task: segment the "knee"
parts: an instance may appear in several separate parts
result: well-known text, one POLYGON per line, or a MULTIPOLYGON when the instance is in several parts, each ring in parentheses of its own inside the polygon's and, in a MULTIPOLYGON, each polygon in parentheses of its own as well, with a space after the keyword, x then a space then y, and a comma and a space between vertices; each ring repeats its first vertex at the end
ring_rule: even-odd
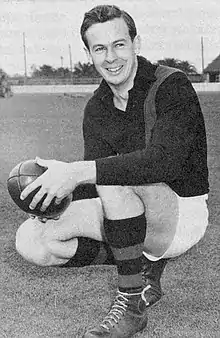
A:
POLYGON ((17 252, 26 260, 34 264, 41 266, 49 266, 53 264, 51 264, 52 258, 46 247, 41 240, 41 229, 36 227, 36 221, 31 219, 27 219, 18 229, 16 235, 16 240, 15 244, 17 252))
POLYGON ((111 201, 115 201, 122 200, 129 197, 131 198, 134 194, 134 192, 132 188, 127 186, 105 186, 97 185, 96 188, 99 195, 102 199, 102 200, 111 201))
POLYGON ((145 208, 143 203, 139 196, 137 195, 132 187, 124 186, 97 186, 97 191, 99 195, 106 215, 111 218, 114 217, 119 218, 133 217, 138 215, 144 212, 145 208))

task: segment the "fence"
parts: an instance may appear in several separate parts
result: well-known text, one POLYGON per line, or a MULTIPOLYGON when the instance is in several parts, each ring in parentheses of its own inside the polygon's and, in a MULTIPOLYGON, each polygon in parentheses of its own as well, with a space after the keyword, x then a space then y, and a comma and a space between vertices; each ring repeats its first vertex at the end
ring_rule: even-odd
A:
POLYGON ((10 84, 19 86, 24 85, 69 85, 94 84, 98 84, 101 82, 101 78, 76 77, 70 78, 51 78, 47 77, 43 78, 28 78, 21 77, 17 78, 10 78, 10 84))
POLYGON ((30 85, 16 86, 12 86, 12 90, 14 94, 24 94, 45 93, 73 93, 93 93, 98 86, 98 84, 86 84, 82 85, 30 85))
MULTIPOLYGON (((93 93, 98 86, 98 84, 84 84, 78 85, 80 84, 76 85, 30 85, 16 86, 12 86, 12 89, 13 93, 17 94, 46 93, 93 93)), ((220 83, 193 83, 193 86, 197 92, 220 92, 220 83)))

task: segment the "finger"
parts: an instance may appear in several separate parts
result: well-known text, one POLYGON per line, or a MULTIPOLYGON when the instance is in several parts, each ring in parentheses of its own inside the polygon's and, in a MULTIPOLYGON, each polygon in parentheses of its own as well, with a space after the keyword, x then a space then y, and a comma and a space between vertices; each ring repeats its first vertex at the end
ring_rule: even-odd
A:
POLYGON ((59 221, 60 217, 59 215, 52 218, 52 219, 57 221, 58 219, 59 221))
POLYGON ((48 218, 44 217, 37 217, 40 222, 42 223, 46 223, 48 220, 48 218))
POLYGON ((45 218, 43 218, 32 214, 28 214, 31 219, 34 220, 36 219, 37 220, 41 222, 42 223, 47 223, 45 222, 49 219, 45 218))
POLYGON ((36 156, 35 161, 35 163, 39 165, 40 166, 47 168, 48 168, 48 161, 43 159, 41 159, 41 158, 36 156))
POLYGON ((44 212, 50 204, 54 197, 54 194, 48 193, 45 199, 42 204, 41 208, 39 209, 43 212, 44 212))
POLYGON ((46 191, 42 189, 40 189, 34 196, 30 204, 29 203, 29 208, 32 210, 36 208, 37 205, 42 199, 46 194, 46 191))
POLYGON ((38 218, 45 220, 46 218, 46 221, 58 221, 60 219, 60 215, 52 217, 48 216, 44 218, 40 217, 38 218))
POLYGON ((62 199, 58 198, 56 198, 54 202, 57 206, 58 205, 61 203, 62 199))
POLYGON ((59 191, 61 190, 59 189, 56 194, 55 204, 60 204, 64 198, 68 198, 69 202, 73 201, 72 200, 72 194, 65 194, 59 191))
POLYGON ((41 160, 41 158, 37 156, 36 156, 34 160, 35 163, 39 163, 37 162, 41 160))
POLYGON ((33 191, 37 188, 41 186, 41 179, 38 178, 30 184, 24 189, 20 195, 20 199, 23 200, 33 191))
POLYGON ((53 202, 57 205, 59 205, 61 203, 65 196, 64 197, 60 198, 62 197, 56 197, 55 202, 53 202))

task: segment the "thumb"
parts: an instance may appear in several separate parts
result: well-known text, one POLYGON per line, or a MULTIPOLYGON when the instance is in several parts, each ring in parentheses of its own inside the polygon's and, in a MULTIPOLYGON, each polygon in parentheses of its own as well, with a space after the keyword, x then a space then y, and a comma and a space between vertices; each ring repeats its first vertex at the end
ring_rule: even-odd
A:
POLYGON ((35 158, 35 163, 42 167, 48 168, 49 164, 49 160, 45 160, 38 157, 35 158))

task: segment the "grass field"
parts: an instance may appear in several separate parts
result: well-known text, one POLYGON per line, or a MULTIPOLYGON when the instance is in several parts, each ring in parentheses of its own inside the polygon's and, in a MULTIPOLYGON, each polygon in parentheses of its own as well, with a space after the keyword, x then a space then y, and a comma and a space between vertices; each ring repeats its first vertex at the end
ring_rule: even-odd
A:
MULTIPOLYGON (((117 279, 115 268, 110 266, 78 268, 40 268, 27 263, 16 253, 14 244, 15 234, 19 225, 27 216, 15 206, 7 193, 6 182, 10 170, 20 161, 33 158, 37 155, 43 158, 55 158, 60 160, 71 161, 82 157, 82 141, 81 128, 83 108, 89 96, 71 98, 60 95, 48 95, 16 95, 9 99, 0 99, 0 138, 1 142, 0 153, 1 164, 0 181, 0 208, 1 212, 0 231, 0 338, 80 338, 86 327, 102 318, 112 299, 117 279)), ((162 280, 165 295, 162 301, 149 311, 149 324, 145 332, 139 335, 140 338, 220 338, 220 266, 219 262, 220 188, 220 93, 205 93, 199 95, 206 123, 208 143, 208 159, 210 174, 210 192, 209 199, 210 223, 205 236, 200 243, 176 260, 171 261, 168 265, 162 280)))

